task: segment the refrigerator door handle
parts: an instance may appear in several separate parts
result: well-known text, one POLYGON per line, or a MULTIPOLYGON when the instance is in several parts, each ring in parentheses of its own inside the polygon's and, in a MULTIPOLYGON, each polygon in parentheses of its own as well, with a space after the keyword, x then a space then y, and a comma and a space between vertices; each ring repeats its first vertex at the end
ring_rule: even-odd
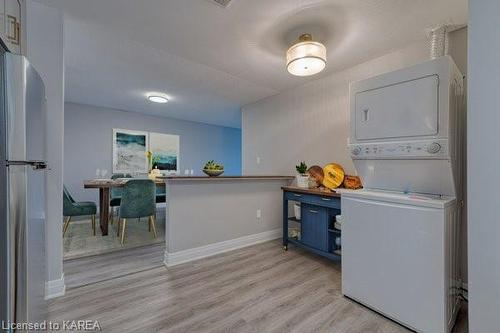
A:
POLYGON ((7 166, 23 166, 27 165, 32 166, 33 170, 40 170, 47 169, 47 165, 46 162, 42 161, 20 161, 10 160, 6 162, 7 166))

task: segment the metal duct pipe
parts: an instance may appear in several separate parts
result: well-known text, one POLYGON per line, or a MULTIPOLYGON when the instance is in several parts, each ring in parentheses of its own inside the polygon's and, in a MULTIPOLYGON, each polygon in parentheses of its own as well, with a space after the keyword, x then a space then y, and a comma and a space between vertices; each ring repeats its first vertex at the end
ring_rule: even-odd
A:
POLYGON ((430 55, 431 59, 435 59, 442 56, 448 54, 448 39, 449 25, 441 25, 431 29, 429 34, 430 36, 430 55))

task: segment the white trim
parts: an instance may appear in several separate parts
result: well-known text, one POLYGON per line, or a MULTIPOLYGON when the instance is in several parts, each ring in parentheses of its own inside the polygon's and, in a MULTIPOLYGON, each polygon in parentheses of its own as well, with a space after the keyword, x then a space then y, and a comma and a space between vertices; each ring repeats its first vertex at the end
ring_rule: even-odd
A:
POLYGON ((45 299, 47 300, 58 297, 63 296, 65 293, 66 286, 65 285, 64 273, 63 272, 60 279, 59 279, 47 281, 45 283, 45 299))
POLYGON ((165 250, 164 259, 164 264, 169 267, 188 262, 207 257, 245 247, 283 237, 282 236, 282 229, 280 228, 260 233, 211 244, 195 248, 170 253, 165 250))

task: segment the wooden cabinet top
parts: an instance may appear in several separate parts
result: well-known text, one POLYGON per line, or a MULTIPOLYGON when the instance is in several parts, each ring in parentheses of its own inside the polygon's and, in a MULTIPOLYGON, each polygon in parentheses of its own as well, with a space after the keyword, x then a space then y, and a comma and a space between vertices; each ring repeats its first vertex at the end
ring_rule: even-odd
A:
POLYGON ((282 190, 285 191, 297 193, 316 195, 331 197, 340 197, 341 195, 340 193, 326 189, 312 188, 309 189, 296 187, 294 186, 281 186, 282 190))

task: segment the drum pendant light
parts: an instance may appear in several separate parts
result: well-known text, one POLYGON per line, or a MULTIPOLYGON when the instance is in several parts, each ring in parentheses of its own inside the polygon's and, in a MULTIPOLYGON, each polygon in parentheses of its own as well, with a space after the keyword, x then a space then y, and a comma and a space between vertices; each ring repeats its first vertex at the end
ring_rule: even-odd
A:
POLYGON ((326 65, 326 47, 321 43, 313 41, 311 34, 302 34, 299 38, 299 42, 290 47, 287 51, 286 56, 286 64, 288 72, 297 76, 308 76, 316 74, 322 71, 326 65))

